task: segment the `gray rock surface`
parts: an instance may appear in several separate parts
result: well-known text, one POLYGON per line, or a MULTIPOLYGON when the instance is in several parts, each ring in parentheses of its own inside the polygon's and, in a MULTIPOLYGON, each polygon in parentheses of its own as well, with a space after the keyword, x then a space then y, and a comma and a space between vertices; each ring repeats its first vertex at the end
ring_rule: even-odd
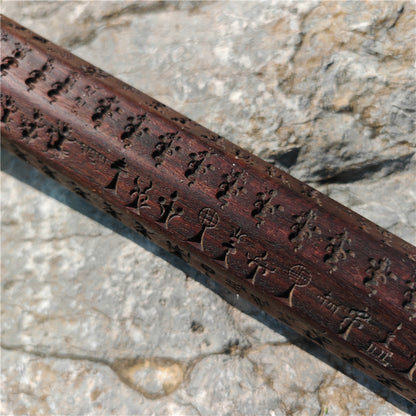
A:
MULTIPOLYGON (((4 151, 2 155, 2 296, 1 415, 227 415, 308 416, 390 415, 416 414, 416 408, 207 279, 4 151)), ((412 243, 416 244, 415 31, 415 2, 275 2, 157 2, 112 1, 14 2, 2 2, 3 13, 273 163, 412 243)))

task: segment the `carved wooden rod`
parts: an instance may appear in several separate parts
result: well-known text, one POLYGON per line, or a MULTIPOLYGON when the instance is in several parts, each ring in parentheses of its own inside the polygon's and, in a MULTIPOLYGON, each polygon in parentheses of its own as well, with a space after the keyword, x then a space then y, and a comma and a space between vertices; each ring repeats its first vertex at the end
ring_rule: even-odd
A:
POLYGON ((255 304, 301 333, 354 365, 411 401, 416 402, 416 248, 301 182, 171 109, 5 17, 2 16, 1 44, 2 102, 1 122, 2 144, 8 149, 96 206, 255 304))

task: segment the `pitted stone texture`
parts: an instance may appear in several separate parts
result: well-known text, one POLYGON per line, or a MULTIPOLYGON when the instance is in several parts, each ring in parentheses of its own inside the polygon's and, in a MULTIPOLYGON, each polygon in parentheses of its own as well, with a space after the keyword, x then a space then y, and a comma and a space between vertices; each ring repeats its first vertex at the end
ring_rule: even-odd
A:
MULTIPOLYGON (((2 335, 1 414, 88 415, 255 415, 392 415, 416 414, 416 408, 330 355, 304 341, 297 334, 177 260, 10 155, 2 153, 2 335)), ((415 5, 411 2, 158 2, 111 1, 39 2, 2 2, 2 12, 77 54, 298 177, 412 243, 416 244, 415 133, 415 5)))

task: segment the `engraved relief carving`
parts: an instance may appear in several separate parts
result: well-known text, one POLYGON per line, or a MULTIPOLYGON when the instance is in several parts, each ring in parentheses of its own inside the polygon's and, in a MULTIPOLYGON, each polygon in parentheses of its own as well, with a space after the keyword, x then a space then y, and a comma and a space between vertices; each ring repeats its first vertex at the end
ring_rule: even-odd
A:
POLYGON ((82 97, 81 96, 77 96, 74 100, 75 104, 74 105, 71 109, 71 113, 78 114, 80 109, 86 105, 87 105, 87 103, 86 99, 82 98, 83 97, 90 97, 96 93, 95 89, 89 85, 85 86, 82 92, 82 97))
POLYGON ((246 255, 248 261, 247 262, 248 267, 252 269, 246 277, 246 279, 250 279, 252 284, 255 285, 257 277, 260 275, 263 276, 267 275, 269 272, 273 272, 277 269, 270 267, 267 261, 268 256, 268 252, 265 252, 260 255, 253 258, 251 257, 249 252, 247 252, 246 255))
POLYGON ((109 214, 114 218, 118 220, 120 220, 122 215, 121 213, 116 211, 109 203, 105 201, 104 203, 104 207, 103 208, 105 212, 109 214))
POLYGON ((109 162, 106 156, 98 152, 98 151, 84 143, 74 137, 70 139, 78 143, 82 152, 86 154, 87 158, 92 164, 96 164, 98 162, 96 161, 101 161, 103 163, 109 162))
POLYGON ((172 156, 174 151, 178 151, 182 148, 175 143, 182 138, 178 134, 178 132, 175 133, 168 133, 164 135, 160 135, 158 139, 159 140, 155 146, 151 156, 155 161, 155 167, 159 167, 165 160, 167 156, 172 156))
POLYGON ((372 342, 367 349, 368 353, 385 367, 387 367, 390 365, 389 360, 393 357, 393 353, 389 349, 391 342, 397 337, 397 333, 403 328, 401 323, 396 326, 396 328, 386 335, 385 339, 381 342, 372 342))
POLYGON ((166 108, 166 105, 158 101, 154 100, 150 103, 150 107, 154 108, 155 110, 159 110, 163 108, 166 108))
POLYGON ((117 187, 119 178, 121 173, 127 173, 127 164, 125 158, 123 158, 112 163, 111 165, 111 169, 115 169, 117 171, 116 172, 113 178, 110 182, 105 188, 107 189, 114 190, 115 193, 117 193, 117 187))
POLYGON ((314 224, 317 216, 315 211, 311 210, 307 212, 303 212, 299 215, 292 216, 296 223, 291 227, 292 233, 288 236, 291 243, 295 244, 294 251, 296 252, 302 248, 305 240, 312 238, 313 233, 321 234, 321 230, 314 224))
POLYGON ((92 114, 91 119, 94 123, 94 128, 96 129, 101 125, 104 118, 107 117, 112 118, 113 113, 120 113, 121 111, 120 107, 118 106, 119 102, 114 95, 113 97, 109 97, 103 98, 98 100, 98 106, 95 107, 93 115, 92 114))
POLYGON ((169 200, 162 196, 158 198, 158 202, 161 210, 160 216, 157 222, 164 224, 166 229, 167 229, 171 220, 176 217, 182 216, 184 212, 183 208, 175 205, 178 199, 178 193, 179 192, 175 191, 169 196, 169 200))
POLYGON ((134 200, 126 206, 136 209, 138 214, 140 214, 140 209, 145 208, 151 208, 148 204, 149 199, 148 192, 152 189, 153 185, 151 180, 149 180, 147 185, 141 184, 140 176, 137 176, 134 180, 135 185, 130 192, 130 196, 134 196, 134 200))
POLYGON ((72 130, 68 123, 58 120, 57 126, 50 126, 47 130, 47 134, 49 138, 47 145, 47 150, 54 149, 62 152, 62 148, 64 141, 70 137, 72 130))
POLYGON ((207 159, 212 155, 206 151, 201 151, 197 153, 190 153, 189 156, 191 160, 188 164, 185 172, 185 176, 189 181, 188 186, 192 186, 195 182, 195 178, 197 175, 201 175, 205 174, 208 170, 214 170, 214 167, 210 164, 206 163, 207 159))
POLYGON ((186 252, 177 245, 173 245, 168 239, 167 241, 168 249, 169 253, 173 254, 181 259, 186 262, 189 263, 190 259, 190 255, 191 256, 189 252, 186 252))
POLYGON ((391 261, 387 257, 383 257, 383 258, 377 261, 374 259, 370 259, 370 267, 366 271, 366 276, 363 281, 364 285, 371 288, 371 295, 377 294, 377 290, 374 287, 378 286, 380 282, 386 284, 390 278, 391 279, 396 281, 398 278, 395 274, 390 271, 391 261))
POLYGON ((238 228, 234 228, 231 232, 229 241, 221 243, 223 248, 224 246, 225 250, 220 256, 216 258, 216 260, 223 261, 225 265, 225 266, 228 270, 228 258, 230 254, 234 254, 233 255, 237 253, 237 249, 236 245, 240 243, 242 238, 248 236, 245 234, 243 234, 241 229, 240 227, 238 228))
POLYGON ((218 187, 218 190, 216 194, 216 198, 221 202, 221 208, 229 204, 229 199, 234 196, 239 196, 240 192, 244 191, 244 184, 246 183, 246 179, 241 172, 237 171, 233 168, 230 173, 222 175, 223 180, 218 187))
POLYGON ((153 239, 150 237, 155 234, 154 233, 149 231, 140 223, 136 221, 134 228, 136 232, 137 232, 143 236, 144 237, 149 239, 149 240, 153 239))
POLYGON ((212 268, 205 264, 201 263, 201 267, 203 268, 206 275, 210 277, 211 276, 215 275, 215 271, 212 268))
POLYGON ((225 284, 231 288, 237 295, 242 291, 246 292, 246 291, 245 287, 241 284, 234 281, 230 279, 226 279, 225 282, 225 284))
POLYGON ((327 253, 324 257, 324 262, 331 266, 330 272, 336 271, 338 267, 338 262, 346 260, 348 256, 355 257, 355 254, 349 247, 351 243, 351 240, 348 236, 348 231, 344 229, 344 232, 336 235, 335 237, 330 238, 330 244, 326 248, 327 253))
POLYGON ((134 117, 131 116, 127 118, 127 123, 124 127, 120 137, 120 139, 124 144, 125 149, 131 145, 131 139, 134 135, 139 138, 142 134, 142 130, 141 132, 140 128, 146 117, 146 114, 139 114, 134 117))
POLYGON ((17 108, 15 104, 15 100, 10 96, 2 93, 1 96, 1 106, 2 110, 1 121, 3 123, 7 123, 9 120, 9 116, 17 111, 17 108))
POLYGON ((305 266, 301 265, 295 265, 290 268, 289 273, 289 278, 294 282, 289 290, 289 297, 288 295, 289 302, 289 306, 292 307, 293 305, 293 294, 296 287, 305 287, 309 285, 312 279, 312 276, 309 270, 305 266))
POLYGON ((25 79, 25 83, 28 87, 28 91, 30 91, 34 89, 34 84, 35 84, 41 80, 46 80, 46 78, 45 73, 53 69, 53 65, 52 64, 54 60, 52 58, 48 58, 44 65, 39 69, 34 70, 29 73, 29 77, 25 79))
POLYGON ((7 71, 11 69, 12 67, 16 67, 20 66, 18 61, 24 58, 27 52, 31 51, 31 49, 22 47, 22 45, 18 42, 16 43, 15 44, 15 48, 10 55, 3 58, 2 59, 0 66, 0 71, 2 75, 3 76, 7 75, 7 71))
POLYGON ((200 246, 202 251, 204 250, 204 239, 205 233, 207 229, 214 229, 218 224, 220 219, 217 212, 211 208, 205 206, 199 213, 198 218, 200 223, 202 227, 200 231, 194 236, 187 240, 201 245, 200 246))
POLYGON ((323 295, 318 295, 317 297, 320 302, 321 306, 330 311, 332 314, 337 315, 340 310, 345 308, 344 307, 343 305, 337 304, 333 301, 332 295, 331 291, 330 293, 323 295))
POLYGON ((353 327, 357 327, 358 329, 362 329, 365 324, 369 322, 371 318, 367 311, 367 310, 362 311, 354 309, 350 309, 349 314, 341 321, 338 333, 343 336, 343 340, 347 340, 353 327))
MULTIPOLYGON (((98 78, 107 78, 108 76, 108 74, 101 69, 93 66, 91 65, 82 65, 81 68, 81 72, 86 75, 93 75, 97 77, 98 78)), ((70 56, 69 54, 67 58, 71 58, 71 54, 70 56)))
POLYGON ((256 225, 258 229, 265 221, 265 217, 268 215, 273 215, 276 211, 276 210, 280 211, 284 211, 284 208, 278 204, 274 205, 272 202, 277 195, 279 195, 277 191, 272 189, 268 191, 257 193, 257 199, 254 203, 254 208, 251 213, 252 217, 257 220, 256 225))
POLYGON ((56 101, 59 96, 63 93, 68 93, 71 88, 75 85, 76 81, 74 75, 68 75, 63 81, 59 81, 55 82, 51 85, 51 87, 47 93, 48 97, 51 99, 50 102, 51 104, 56 101))
POLYGON ((39 110, 33 109, 32 119, 28 119, 23 114, 21 117, 21 121, 18 127, 21 133, 22 139, 29 140, 38 138, 38 130, 45 127, 43 115, 39 110))
POLYGON ((410 281, 410 280, 405 283, 408 288, 409 289, 405 291, 404 296, 404 300, 402 305, 405 310, 409 312, 410 316, 409 319, 411 320, 416 319, 416 281, 410 281))

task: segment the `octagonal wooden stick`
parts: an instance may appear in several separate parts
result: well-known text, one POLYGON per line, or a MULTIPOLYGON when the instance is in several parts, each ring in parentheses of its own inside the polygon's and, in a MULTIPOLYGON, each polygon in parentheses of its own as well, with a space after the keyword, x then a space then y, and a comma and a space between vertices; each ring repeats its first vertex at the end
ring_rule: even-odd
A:
POLYGON ((1 107, 1 129, 3 146, 101 209, 282 321, 410 400, 416 403, 416 248, 306 185, 189 119, 7 18, 2 16, 1 107))

